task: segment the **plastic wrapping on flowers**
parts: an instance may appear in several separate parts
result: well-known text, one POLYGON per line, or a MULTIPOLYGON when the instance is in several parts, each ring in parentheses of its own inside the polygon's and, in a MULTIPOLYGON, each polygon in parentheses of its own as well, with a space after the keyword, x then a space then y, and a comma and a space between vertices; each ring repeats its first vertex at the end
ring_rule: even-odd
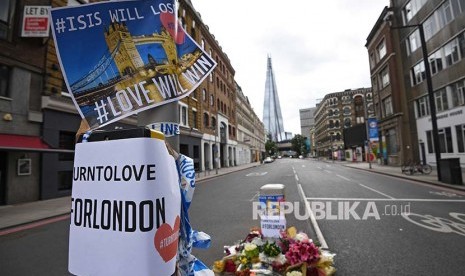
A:
POLYGON ((231 275, 242 276, 260 275, 293 276, 329 276, 334 274, 336 270, 334 267, 334 258, 335 254, 320 248, 304 233, 298 233, 294 227, 292 227, 281 233, 281 238, 267 238, 263 237, 259 229, 252 229, 244 240, 232 246, 225 246, 225 255, 221 260, 215 261, 212 268, 216 275, 227 276, 231 275))

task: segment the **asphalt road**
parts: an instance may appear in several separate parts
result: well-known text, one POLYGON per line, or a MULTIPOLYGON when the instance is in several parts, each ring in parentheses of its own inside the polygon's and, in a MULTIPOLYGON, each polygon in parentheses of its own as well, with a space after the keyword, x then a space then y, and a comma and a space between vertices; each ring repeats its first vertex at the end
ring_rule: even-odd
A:
MULTIPOLYGON (((230 245, 246 236, 250 228, 259 225, 259 221, 253 219, 252 207, 262 185, 276 183, 286 185, 286 200, 299 207, 298 211, 287 216, 288 225, 308 233, 313 239, 321 242, 336 254, 337 275, 463 275, 465 255, 465 193, 439 187, 377 174, 314 160, 280 159, 272 163, 214 178, 198 183, 190 211, 191 222, 194 229, 208 233, 212 238, 212 247, 206 250, 195 249, 193 254, 209 266, 223 255, 223 245, 230 245), (306 213, 309 209, 313 209, 314 224, 306 213)), ((62 220, 0 237, 0 275, 67 275, 69 220, 62 220)))
POLYGON ((358 170, 331 163, 320 162, 313 160, 278 161, 274 166, 293 166, 305 196, 316 217, 317 223, 329 248, 337 254, 336 261, 339 275, 463 275, 465 271, 463 264, 465 257, 465 194, 457 191, 358 170))

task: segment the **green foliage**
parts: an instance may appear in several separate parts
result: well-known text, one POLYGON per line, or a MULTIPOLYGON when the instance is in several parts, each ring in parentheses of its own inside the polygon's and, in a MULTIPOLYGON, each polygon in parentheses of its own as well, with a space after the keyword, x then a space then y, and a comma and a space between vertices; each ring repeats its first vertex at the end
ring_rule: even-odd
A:
POLYGON ((298 134, 294 136, 294 137, 291 141, 292 146, 292 150, 296 151, 298 155, 304 155, 304 157, 307 153, 307 151, 305 141, 305 137, 299 134, 298 134))
POLYGON ((278 153, 278 148, 275 142, 271 140, 269 140, 265 143, 265 148, 266 152, 269 156, 273 156, 278 153))

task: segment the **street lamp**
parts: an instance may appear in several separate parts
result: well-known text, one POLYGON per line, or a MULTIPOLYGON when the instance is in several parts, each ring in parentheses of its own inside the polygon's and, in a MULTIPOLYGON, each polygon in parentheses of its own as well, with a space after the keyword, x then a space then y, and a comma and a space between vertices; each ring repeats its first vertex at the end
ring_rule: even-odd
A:
MULTIPOLYGON (((437 171, 438 181, 441 181, 442 177, 441 176, 440 164, 441 156, 439 140, 438 131, 436 111, 436 107, 433 88, 432 83, 432 79, 430 69, 430 65, 428 59, 428 55, 425 37, 423 25, 421 24, 415 24, 395 27, 391 26, 392 30, 393 29, 418 28, 419 30, 421 47, 422 49, 423 60, 425 68, 425 74, 427 86, 428 97, 430 104, 430 108, 432 127, 433 144, 434 148, 435 156, 437 167, 437 171)), ((391 24, 392 22, 389 16, 385 20, 391 24)))

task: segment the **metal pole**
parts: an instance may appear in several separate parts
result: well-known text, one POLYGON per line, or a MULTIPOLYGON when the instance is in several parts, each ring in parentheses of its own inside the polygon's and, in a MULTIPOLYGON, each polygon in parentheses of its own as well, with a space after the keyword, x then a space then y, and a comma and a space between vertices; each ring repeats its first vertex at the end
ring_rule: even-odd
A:
POLYGON ((218 170, 219 148, 217 144, 217 131, 218 123, 217 121, 215 127, 214 125, 215 142, 215 158, 214 163, 215 161, 215 166, 216 174, 218 174, 218 170))
POLYGON ((367 140, 366 139, 367 145, 367 158, 369 165, 369 169, 372 169, 371 158, 371 143, 369 135, 368 115, 367 104, 366 89, 365 91, 364 96, 364 113, 366 130, 366 134, 367 140))
POLYGON ((331 135, 331 145, 332 159, 333 164, 334 162, 334 150, 333 139, 333 135, 331 135))
POLYGON ((442 180, 440 165, 441 155, 439 142, 437 120, 436 111, 436 107, 431 75, 426 42, 423 25, 419 24, 417 25, 408 25, 397 27, 390 27, 396 29, 410 28, 414 27, 418 27, 419 31, 424 65, 425 67, 425 73, 429 103, 431 116, 432 128, 433 144, 434 148, 437 171, 438 181, 442 180))
MULTIPOLYGON (((137 121, 138 126, 147 126, 147 125, 159 122, 168 122, 179 123, 179 111, 178 102, 176 101, 171 103, 167 104, 154 108, 144 111, 138 114, 138 123, 137 121)), ((180 135, 175 135, 170 137, 166 137, 165 139, 178 154, 180 150, 179 144, 180 138, 180 135)))
POLYGON ((423 26, 422 24, 418 24, 420 36, 422 51, 424 64, 425 66, 425 71, 427 86, 428 95, 429 97, 432 126, 432 132, 434 149, 437 168, 438 181, 441 181, 442 177, 441 176, 440 163, 441 157, 440 146, 439 142, 437 120, 436 111, 436 107, 431 75, 427 49, 423 26))

